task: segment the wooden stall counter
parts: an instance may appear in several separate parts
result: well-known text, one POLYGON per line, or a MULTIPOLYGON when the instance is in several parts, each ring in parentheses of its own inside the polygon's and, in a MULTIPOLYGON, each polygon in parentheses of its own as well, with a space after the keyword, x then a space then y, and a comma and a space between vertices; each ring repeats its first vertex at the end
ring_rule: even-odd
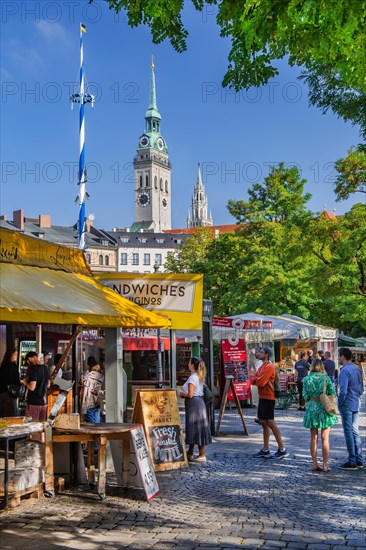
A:
MULTIPOLYGON (((88 457, 87 461, 88 477, 88 482, 94 482, 94 442, 98 443, 98 472, 97 493, 103 501, 106 495, 106 449, 107 441, 121 440, 129 443, 131 438, 131 431, 139 426, 138 424, 116 423, 81 423, 80 429, 53 429, 53 433, 52 438, 53 444, 62 443, 79 442, 77 443, 86 442, 88 445, 88 457)), ((128 479, 130 456, 130 444, 123 445, 122 468, 122 478, 123 486, 127 485, 128 479)))

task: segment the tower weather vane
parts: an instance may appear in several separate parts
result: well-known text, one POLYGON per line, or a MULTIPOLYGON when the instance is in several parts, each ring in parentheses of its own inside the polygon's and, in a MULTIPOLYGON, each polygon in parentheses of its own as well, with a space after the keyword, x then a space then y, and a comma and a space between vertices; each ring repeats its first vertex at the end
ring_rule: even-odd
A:
POLYGON ((94 96, 85 91, 85 76, 83 58, 83 33, 86 32, 86 27, 80 22, 80 74, 79 89, 77 93, 72 94, 71 98, 71 107, 75 103, 80 105, 79 128, 79 141, 80 145, 79 150, 79 166, 78 179, 79 191, 75 201, 79 203, 78 236, 78 241, 79 249, 85 249, 85 199, 90 198, 86 190, 86 184, 87 178, 85 162, 85 122, 84 105, 90 103, 94 107, 94 96))

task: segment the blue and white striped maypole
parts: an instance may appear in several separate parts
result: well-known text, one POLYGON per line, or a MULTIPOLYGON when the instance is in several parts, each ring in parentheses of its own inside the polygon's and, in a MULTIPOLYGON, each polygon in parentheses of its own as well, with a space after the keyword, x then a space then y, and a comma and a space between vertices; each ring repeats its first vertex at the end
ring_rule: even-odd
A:
POLYGON ((85 79, 83 57, 83 33, 86 32, 86 27, 82 24, 80 24, 80 75, 79 92, 72 95, 71 98, 72 103, 80 103, 79 130, 79 139, 80 143, 79 152, 79 179, 78 183, 79 187, 79 192, 76 200, 78 201, 79 206, 78 237, 79 249, 85 249, 85 200, 88 196, 86 189, 86 183, 85 148, 85 126, 84 105, 88 103, 94 104, 94 96, 85 92, 85 79))

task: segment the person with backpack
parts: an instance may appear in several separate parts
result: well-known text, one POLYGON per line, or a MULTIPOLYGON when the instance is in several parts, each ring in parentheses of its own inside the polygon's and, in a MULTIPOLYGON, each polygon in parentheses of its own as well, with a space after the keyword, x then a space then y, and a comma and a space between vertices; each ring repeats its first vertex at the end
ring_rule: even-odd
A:
POLYGON ((263 445, 261 450, 254 455, 255 458, 270 458, 281 459, 289 455, 283 443, 281 433, 274 419, 275 395, 275 388, 276 370, 270 359, 272 355, 272 348, 265 346, 260 350, 259 357, 263 362, 262 366, 250 380, 251 384, 257 386, 259 395, 258 416, 263 429, 263 445), (277 451, 272 455, 269 449, 269 441, 271 430, 278 445, 277 451))

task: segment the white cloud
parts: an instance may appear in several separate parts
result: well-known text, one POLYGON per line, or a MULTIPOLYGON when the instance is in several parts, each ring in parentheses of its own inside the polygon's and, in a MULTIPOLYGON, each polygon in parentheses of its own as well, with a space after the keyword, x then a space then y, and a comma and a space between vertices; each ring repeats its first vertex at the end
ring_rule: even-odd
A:
POLYGON ((36 28, 40 35, 47 40, 60 43, 61 41, 65 45, 69 46, 70 41, 66 31, 64 27, 60 23, 56 22, 50 22, 45 20, 41 20, 36 24, 36 28))
POLYGON ((25 68, 31 71, 36 68, 42 65, 42 57, 34 47, 29 47, 25 45, 18 39, 11 39, 7 45, 4 51, 4 58, 8 57, 11 62, 19 63, 25 68))

